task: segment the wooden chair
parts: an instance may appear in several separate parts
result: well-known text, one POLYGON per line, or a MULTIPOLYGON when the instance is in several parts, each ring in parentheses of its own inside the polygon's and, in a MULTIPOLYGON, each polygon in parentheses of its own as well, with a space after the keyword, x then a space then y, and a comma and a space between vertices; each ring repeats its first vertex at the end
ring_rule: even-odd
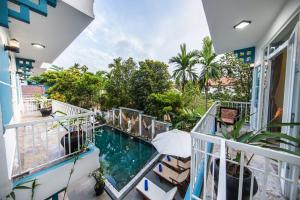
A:
POLYGON ((239 109, 235 108, 225 107, 220 107, 219 119, 217 120, 219 124, 220 129, 221 128, 221 124, 234 125, 239 119, 240 112, 239 109))

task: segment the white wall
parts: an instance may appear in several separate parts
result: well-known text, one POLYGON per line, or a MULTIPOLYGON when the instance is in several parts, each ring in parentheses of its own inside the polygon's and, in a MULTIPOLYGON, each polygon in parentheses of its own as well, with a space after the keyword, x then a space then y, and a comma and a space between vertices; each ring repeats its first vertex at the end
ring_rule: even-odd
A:
MULTIPOLYGON (((30 180, 34 180, 36 178, 39 185, 35 190, 34 200, 40 200, 49 197, 66 187, 70 172, 73 166, 73 162, 70 162, 54 169, 51 169, 47 172, 42 174, 35 177, 30 178, 30 180)), ((75 169, 70 181, 70 185, 74 184, 82 178, 87 177, 89 173, 96 169, 100 166, 99 161, 99 150, 95 149, 92 153, 88 154, 83 157, 79 159, 75 165, 75 169)), ((16 199, 29 200, 31 199, 31 190, 16 190, 16 199)), ((31 186, 31 184, 26 184, 27 186, 31 186)))
POLYGON ((94 0, 83 0, 85 1, 79 0, 62 0, 66 3, 77 9, 93 18, 94 18, 94 13, 93 8, 94 0))
POLYGON ((264 93, 264 89, 263 87, 265 78, 264 75, 264 71, 266 70, 266 66, 264 66, 264 49, 284 28, 300 9, 300 1, 298 0, 288 0, 283 8, 274 20, 273 24, 270 27, 268 31, 265 35, 261 38, 256 46, 256 53, 255 66, 262 65, 261 72, 260 84, 259 99, 258 111, 257 122, 257 128, 261 128, 266 122, 263 122, 263 118, 266 118, 267 113, 264 113, 263 103, 264 93))
POLYGON ((279 33, 284 27, 288 22, 288 21, 292 19, 294 15, 300 7, 300 1, 298 0, 288 0, 287 2, 279 14, 270 27, 268 32, 261 38, 256 46, 256 65, 261 64, 262 64, 263 54, 264 47, 275 37, 275 35, 279 33))

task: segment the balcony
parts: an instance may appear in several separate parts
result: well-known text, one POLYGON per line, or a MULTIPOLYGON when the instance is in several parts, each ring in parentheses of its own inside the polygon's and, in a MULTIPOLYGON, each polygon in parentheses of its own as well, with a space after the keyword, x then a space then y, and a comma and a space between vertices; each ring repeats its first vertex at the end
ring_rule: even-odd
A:
MULTIPOLYGON (((238 187, 236 190, 238 199, 245 199, 243 194, 248 186, 248 191, 251 199, 299 199, 299 190, 300 184, 299 180, 300 158, 297 156, 283 152, 246 144, 225 139, 221 136, 220 131, 216 124, 215 120, 218 115, 220 107, 225 106, 239 109, 242 116, 246 116, 250 114, 250 104, 239 102, 215 102, 194 128, 192 131, 192 155, 191 174, 189 196, 194 200, 217 199, 224 199, 228 192, 233 193, 234 191, 228 191, 228 175, 226 172, 226 165, 231 163, 240 165, 239 172, 238 187), (229 158, 237 151, 241 151, 241 157, 239 162, 229 158), (215 171, 216 164, 215 159, 219 159, 219 171, 215 171), (244 171, 250 169, 250 177, 245 178, 244 171), (244 178, 248 185, 243 182, 244 178), (255 193, 256 187, 258 191, 255 193)), ((242 127, 246 130, 250 129, 249 123, 242 127)))
POLYGON ((32 98, 26 98, 23 102, 23 108, 20 123, 5 125, 6 148, 9 160, 9 169, 11 169, 11 177, 14 178, 22 177, 29 174, 33 173, 62 161, 79 152, 83 143, 93 140, 94 122, 94 113, 88 110, 55 100, 47 100, 52 106, 52 114, 47 117, 42 117, 39 108, 39 103, 32 98), (74 133, 77 134, 77 141, 74 141, 74 133))

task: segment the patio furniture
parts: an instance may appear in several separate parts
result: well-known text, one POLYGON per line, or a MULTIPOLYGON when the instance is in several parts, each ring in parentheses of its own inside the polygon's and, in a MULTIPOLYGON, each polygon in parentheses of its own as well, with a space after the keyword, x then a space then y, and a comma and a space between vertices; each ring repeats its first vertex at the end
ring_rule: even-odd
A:
POLYGON ((186 171, 184 170, 190 169, 190 164, 191 166, 190 160, 189 160, 185 162, 184 162, 181 160, 180 159, 169 156, 165 156, 162 160, 163 163, 169 166, 179 172, 186 171))
POLYGON ((240 112, 239 109, 235 108, 225 107, 220 107, 219 120, 218 118, 219 126, 221 129, 221 124, 233 125, 238 121, 240 112))
POLYGON ((148 179, 144 177, 137 185, 136 188, 146 199, 151 200, 170 200, 174 199, 175 196, 177 191, 177 187, 172 188, 172 189, 167 192, 166 192, 159 187, 148 179), (145 181, 146 179, 148 183, 147 185, 148 187, 146 191, 145 187, 145 181))
POLYGON ((161 163, 158 163, 153 170, 158 176, 174 185, 183 185, 183 184, 188 182, 188 180, 187 180, 189 176, 190 170, 188 169, 184 171, 179 173, 174 170, 173 170, 165 165, 161 163), (159 165, 160 167, 161 165, 161 171, 160 169, 159 165))

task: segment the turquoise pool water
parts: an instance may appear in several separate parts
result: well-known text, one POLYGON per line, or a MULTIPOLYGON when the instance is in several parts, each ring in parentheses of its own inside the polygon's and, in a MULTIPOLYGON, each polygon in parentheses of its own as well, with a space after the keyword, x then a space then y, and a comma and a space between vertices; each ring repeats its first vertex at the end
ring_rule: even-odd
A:
POLYGON ((100 150, 100 159, 104 161, 105 167, 105 176, 112 185, 119 191, 134 177, 157 152, 154 147, 150 144, 139 139, 130 136, 116 129, 109 126, 103 126, 96 129, 95 140, 95 144, 100 150))

